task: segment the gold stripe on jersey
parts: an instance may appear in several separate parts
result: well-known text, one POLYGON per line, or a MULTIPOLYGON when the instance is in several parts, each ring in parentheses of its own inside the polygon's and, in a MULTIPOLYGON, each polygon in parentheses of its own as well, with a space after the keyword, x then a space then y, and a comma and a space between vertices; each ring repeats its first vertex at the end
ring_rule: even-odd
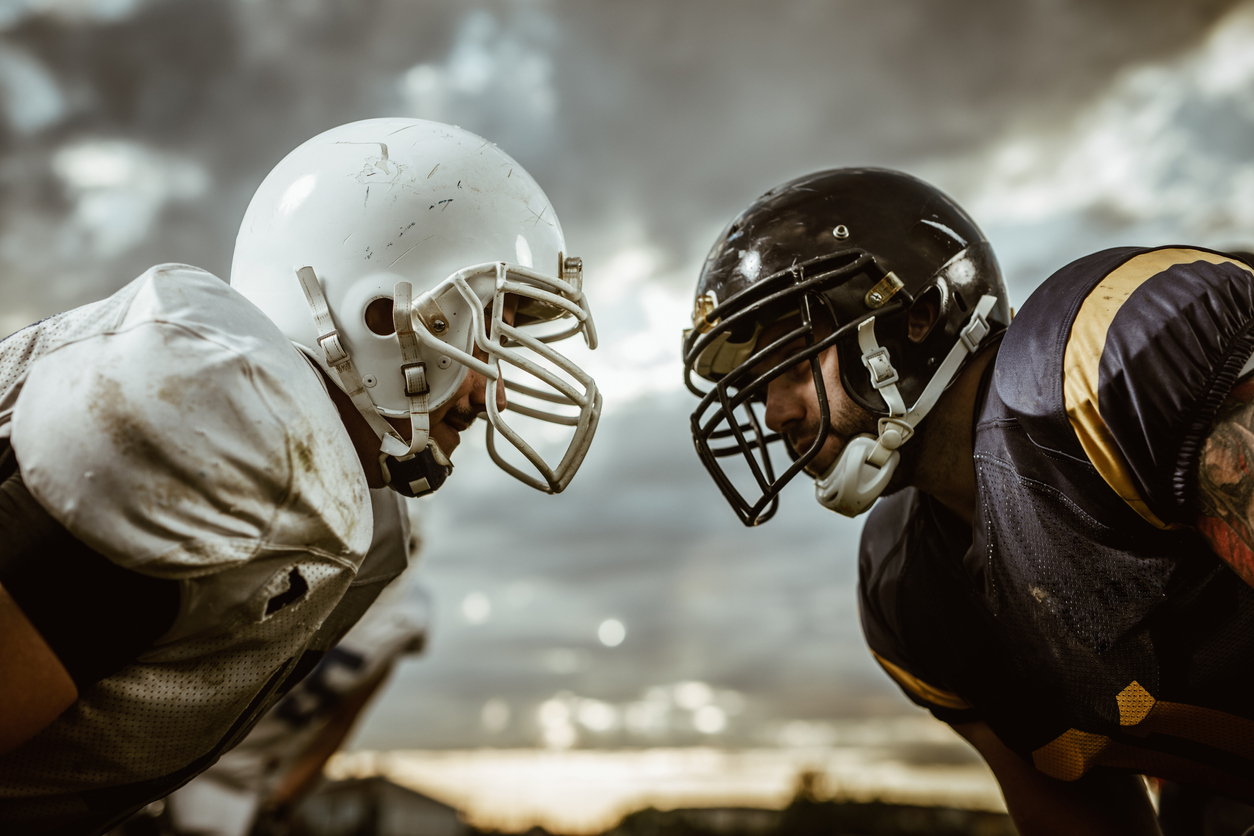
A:
POLYGON ((1162 734, 1189 740, 1248 759, 1254 759, 1254 721, 1243 717, 1204 707, 1157 700, 1134 680, 1117 698, 1120 711, 1120 722, 1126 731, 1139 736, 1162 734))
POLYGON ((877 661, 895 681, 912 694, 921 699, 939 707, 956 710, 969 709, 970 705, 955 693, 933 686, 914 676, 904 669, 883 658, 872 650, 872 654, 877 661))
POLYGON ((1147 252, 1132 258, 1106 276, 1086 297, 1073 323, 1064 358, 1064 402, 1069 421, 1086 455, 1109 486, 1138 514, 1156 527, 1166 529, 1180 527, 1175 524, 1166 524, 1153 513, 1136 488, 1127 465, 1100 413, 1098 400, 1099 370, 1109 327, 1120 308, 1143 283, 1177 264, 1203 261, 1214 264, 1233 263, 1249 270, 1242 262, 1219 254, 1187 248, 1171 248, 1147 252))
MULTIPOLYGON (((1072 728, 1032 753, 1032 762, 1038 770, 1059 780, 1074 781, 1096 766, 1122 768, 1179 781, 1204 783, 1243 798, 1254 796, 1254 783, 1205 764, 1176 755, 1111 739, 1107 736, 1072 728)), ((1194 742, 1248 759, 1254 756, 1254 721, 1205 707, 1156 700, 1139 682, 1134 681, 1116 696, 1122 729, 1135 736, 1164 735, 1194 742)))
POLYGON ((1033 765, 1040 771, 1059 780, 1072 781, 1079 779, 1093 766, 1102 764, 1101 756, 1113 745, 1111 739, 1103 735, 1086 732, 1074 728, 1068 730, 1054 740, 1032 753, 1033 765))
POLYGON ((1128 770, 1182 783, 1204 784, 1240 799, 1254 799, 1254 782, 1208 765, 1181 756, 1111 740, 1104 736, 1071 729, 1032 754, 1033 765, 1040 771, 1059 780, 1072 781, 1079 779, 1089 768, 1097 766, 1128 770))

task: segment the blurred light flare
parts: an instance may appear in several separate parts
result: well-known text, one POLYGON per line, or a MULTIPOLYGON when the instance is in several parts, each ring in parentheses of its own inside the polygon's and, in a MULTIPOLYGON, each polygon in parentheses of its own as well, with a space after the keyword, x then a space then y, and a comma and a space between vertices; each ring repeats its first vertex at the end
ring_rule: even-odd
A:
POLYGON ((601 733, 611 732, 619 728, 620 722, 619 712, 616 708, 608 703, 597 700, 586 699, 578 701, 577 716, 579 723, 592 732, 601 733))
POLYGON ((606 619, 599 625, 597 633, 599 641, 606 647, 616 647, 622 644, 626 636, 626 629, 622 622, 617 619, 606 619))
POLYGON ((502 732, 508 727, 511 714, 510 704, 501 698, 494 698, 485 702, 481 710, 481 727, 490 734, 496 734, 502 732))
POLYGON ((482 625, 490 619, 492 611, 491 601, 487 595, 475 590, 464 597, 461 604, 461 612, 465 621, 472 625, 482 625))
POLYGON ((693 724, 695 729, 702 734, 711 735, 719 734, 726 729, 728 720, 726 713, 716 705, 703 705, 693 713, 693 724))
POLYGON ((710 704, 714 693, 708 684, 698 681, 691 681, 678 684, 674 690, 674 700, 677 705, 690 711, 695 711, 710 704))

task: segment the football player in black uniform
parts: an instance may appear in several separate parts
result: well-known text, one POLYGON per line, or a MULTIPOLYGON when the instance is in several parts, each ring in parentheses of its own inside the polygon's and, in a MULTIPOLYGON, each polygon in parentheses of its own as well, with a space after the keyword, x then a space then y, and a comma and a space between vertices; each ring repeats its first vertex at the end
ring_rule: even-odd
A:
POLYGON ((1138 773, 1207 786, 1225 795, 1254 800, 1254 477, 1254 363, 1254 271, 1238 257, 1197 247, 1118 248, 1080 259, 1052 275, 1025 303, 1013 323, 1004 283, 988 241, 962 209, 935 188, 902 173, 873 169, 839 169, 798 178, 760 197, 721 234, 703 268, 684 354, 687 384, 701 399, 691 421, 698 454, 746 526, 771 518, 782 486, 803 470, 814 479, 820 504, 851 516, 871 509, 860 546, 859 589, 863 629, 874 656, 910 698, 950 724, 981 753, 996 775, 1020 833, 1157 833, 1158 826, 1138 773))

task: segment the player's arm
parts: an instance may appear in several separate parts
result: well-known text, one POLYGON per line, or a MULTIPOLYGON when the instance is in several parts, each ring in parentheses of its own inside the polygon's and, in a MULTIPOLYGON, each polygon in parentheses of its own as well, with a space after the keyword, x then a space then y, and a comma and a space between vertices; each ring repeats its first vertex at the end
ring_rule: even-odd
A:
POLYGON ((1198 528, 1218 556, 1226 562, 1249 584, 1254 586, 1254 379, 1248 379, 1235 387, 1219 410, 1216 420, 1204 443, 1198 465, 1198 528))
POLYGON ((78 691, 71 677, 47 643, 4 588, 0 585, 0 754, 7 753, 46 727, 77 699, 78 691))
POLYGON ((979 751, 997 778, 1011 816, 1020 836, 1051 836, 1056 833, 1073 836, 1162 836, 1140 776, 1121 773, 1094 771, 1073 782, 1059 781, 1040 772, 1004 745, 984 722, 954 724, 953 728, 979 751))
POLYGON ((360 714, 391 673, 392 665, 386 665, 370 679, 358 687, 352 695, 336 709, 316 738, 311 742, 262 805, 263 809, 278 810, 289 808, 299 801, 313 786, 326 763, 339 748, 354 726, 360 714))
POLYGON ((26 488, 11 449, 0 444, 0 754, 7 753, 48 726, 90 686, 133 661, 170 627, 182 601, 177 581, 144 576, 118 566, 71 535, 34 498, 26 488))

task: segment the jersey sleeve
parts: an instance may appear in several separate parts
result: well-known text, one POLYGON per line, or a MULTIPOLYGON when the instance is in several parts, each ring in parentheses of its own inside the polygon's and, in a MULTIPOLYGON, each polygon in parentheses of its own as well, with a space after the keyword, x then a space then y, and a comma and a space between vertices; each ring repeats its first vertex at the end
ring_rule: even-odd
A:
POLYGON ((978 720, 980 714, 958 694, 944 685, 945 658, 929 658, 911 645, 908 619, 926 617, 927 607, 915 607, 910 597, 922 591, 910 571, 920 562, 937 559, 935 551, 945 540, 934 527, 928 525, 921 495, 911 489, 882 498, 876 503, 863 530, 859 559, 859 611, 865 637, 872 655, 910 700, 932 712, 938 719, 951 724, 978 720))
POLYGON ((1068 265, 1045 282, 1023 307, 1006 337, 998 363, 997 386, 1002 399, 1025 417, 1024 425, 1039 445, 1091 463, 1111 489, 1147 522, 1164 529, 1192 522, 1198 456, 1218 409, 1254 350, 1254 273, 1241 259, 1194 247, 1106 250, 1068 265))
POLYGON ((372 528, 365 478, 346 432, 313 369, 261 312, 221 281, 199 270, 173 267, 151 271, 118 327, 62 344, 35 361, 14 409, 11 439, 30 493, 75 537, 123 567, 159 577, 190 578, 246 562, 262 548, 320 551, 339 559, 366 553, 372 528))

